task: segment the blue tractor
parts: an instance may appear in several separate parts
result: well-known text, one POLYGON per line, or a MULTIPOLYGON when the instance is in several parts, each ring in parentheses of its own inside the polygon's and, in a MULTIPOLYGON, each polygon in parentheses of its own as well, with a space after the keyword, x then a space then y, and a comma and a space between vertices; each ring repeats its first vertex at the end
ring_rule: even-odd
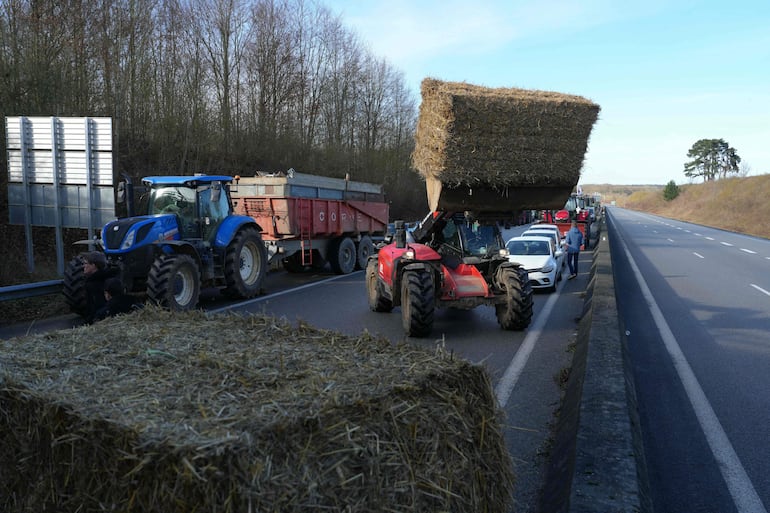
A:
MULTIPOLYGON (((153 176, 142 179, 146 191, 143 197, 144 215, 133 216, 133 197, 131 184, 120 184, 118 191, 118 202, 127 200, 129 216, 109 222, 102 228, 101 239, 88 242, 104 252, 108 268, 121 279, 126 292, 145 294, 149 301, 173 310, 189 310, 197 306, 202 288, 219 287, 224 294, 238 298, 252 298, 260 293, 268 262, 266 248, 260 235, 261 229, 251 216, 234 215, 229 188, 234 178, 227 176, 198 175, 194 176, 153 176)), ((75 257, 68 263, 64 279, 64 296, 72 311, 85 316, 89 308, 82 257, 75 257)))

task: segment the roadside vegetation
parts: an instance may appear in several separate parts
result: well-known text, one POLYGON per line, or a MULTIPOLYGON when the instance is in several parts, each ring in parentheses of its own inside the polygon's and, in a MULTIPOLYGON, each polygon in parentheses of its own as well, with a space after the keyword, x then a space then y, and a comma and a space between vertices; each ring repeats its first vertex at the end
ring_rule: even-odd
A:
POLYGON ((614 201, 621 207, 727 230, 766 238, 770 238, 770 224, 761 221, 770 218, 770 174, 756 176, 724 178, 703 183, 679 185, 679 194, 668 202, 664 196, 664 186, 640 186, 586 185, 582 188, 587 192, 601 192, 603 204, 607 205, 614 201))

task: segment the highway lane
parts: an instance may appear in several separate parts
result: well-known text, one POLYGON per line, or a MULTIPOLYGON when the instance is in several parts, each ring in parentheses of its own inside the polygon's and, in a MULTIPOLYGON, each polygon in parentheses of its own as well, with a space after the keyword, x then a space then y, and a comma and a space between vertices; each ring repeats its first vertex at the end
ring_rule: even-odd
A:
POLYGON ((378 313, 368 310, 364 275, 361 271, 343 276, 332 276, 304 287, 285 290, 225 307, 236 312, 260 312, 356 336, 364 330, 397 343, 406 342, 430 349, 440 345, 457 355, 484 366, 487 370, 506 416, 504 435, 514 462, 516 477, 515 501, 517 513, 530 513, 538 511, 539 492, 541 488, 555 412, 560 405, 561 395, 558 379, 562 370, 571 364, 573 343, 576 337, 577 319, 582 312, 585 288, 588 283, 591 251, 583 254, 578 279, 561 281, 555 293, 535 293, 533 321, 529 329, 521 332, 500 330, 492 307, 481 307, 468 311, 444 308, 437 310, 432 336, 423 339, 405 338, 401 324, 400 307, 389 313, 378 313))
POLYGON ((770 436, 770 299, 770 241, 625 210, 609 208, 611 246, 622 331, 626 334, 637 392, 647 468, 655 511, 729 511, 765 513, 770 500, 770 459, 766 444, 770 436))
MULTIPOLYGON (((590 250, 582 255, 578 279, 561 281, 555 293, 535 293, 533 322, 529 329, 521 332, 500 330, 492 307, 482 307, 467 311, 448 309, 438 309, 432 337, 422 339, 408 339, 407 342, 431 349, 441 345, 458 356, 483 365, 488 371, 506 416, 504 432, 516 471, 515 512, 536 512, 555 413, 560 404, 561 394, 558 379, 562 370, 570 365, 572 357, 571 345, 576 338, 577 320, 582 311, 591 255, 590 250)), ((202 307, 209 312, 229 310, 246 313, 264 313, 353 335, 365 330, 397 343, 405 341, 398 307, 391 313, 377 313, 369 311, 363 271, 341 276, 328 273, 290 274, 280 270, 269 273, 265 286, 266 294, 247 301, 234 302, 216 294, 203 298, 202 307)), ((75 316, 0 329, 1 338, 54 329, 68 329, 82 323, 75 316)), ((526 227, 516 227, 506 233, 509 238, 526 227)))

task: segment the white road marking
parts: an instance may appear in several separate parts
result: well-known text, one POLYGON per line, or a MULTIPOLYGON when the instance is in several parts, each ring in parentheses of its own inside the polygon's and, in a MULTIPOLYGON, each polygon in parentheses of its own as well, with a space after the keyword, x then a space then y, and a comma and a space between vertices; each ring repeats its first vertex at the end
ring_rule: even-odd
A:
POLYGON ((699 236, 697 237, 703 236, 699 233, 695 232, 694 235, 699 236))
POLYGON ((751 254, 756 254, 756 252, 748 249, 742 248, 739 249, 742 251, 751 254))
POLYGON ((625 242, 621 239, 625 254, 640 286, 641 291, 683 386, 727 486, 737 510, 740 513, 767 513, 753 485, 699 383, 684 355, 633 258, 625 242))
POLYGON ((706 236, 705 238, 708 240, 712 241, 716 240, 712 237, 706 236))
POLYGON ((674 240, 670 238, 667 239, 667 240, 672 243, 674 243, 674 240))
POLYGON ((239 307, 271 299, 287 294, 295 292, 333 281, 348 277, 357 272, 364 272, 362 271, 356 271, 346 275, 339 275, 315 282, 263 296, 261 296, 215 309, 209 310, 206 313, 217 313, 228 310, 234 309, 239 307))
POLYGON ((693 252, 694 255, 702 259, 704 259, 704 256, 703 256, 696 252, 693 252))
POLYGON ((763 293, 766 295, 770 296, 770 291, 768 291, 754 284, 750 284, 750 286, 763 293))
MULTIPOLYGON (((505 407, 516 384, 529 358, 537 340, 541 335, 544 326, 549 317, 559 295, 560 291, 552 293, 546 302, 544 308, 537 317, 534 323, 528 328, 527 335, 511 361, 497 385, 495 389, 495 394, 500 404, 501 409, 505 407)), ((563 280, 562 287, 564 287, 565 280, 563 280)))
POLYGON ((725 246, 732 247, 733 245, 733 244, 726 242, 723 241, 719 243, 725 246))

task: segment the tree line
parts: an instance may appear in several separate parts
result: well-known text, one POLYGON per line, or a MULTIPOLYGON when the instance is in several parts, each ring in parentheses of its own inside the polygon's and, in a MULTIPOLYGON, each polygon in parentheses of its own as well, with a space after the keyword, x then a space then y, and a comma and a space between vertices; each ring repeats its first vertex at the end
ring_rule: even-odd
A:
MULTIPOLYGON (((137 178, 149 174, 192 174, 196 172, 251 175, 258 171, 294 170, 384 184, 392 205, 392 216, 422 215, 427 206, 423 184, 410 165, 418 103, 406 85, 402 73, 370 51, 360 37, 345 27, 341 18, 314 0, 0 0, 0 113, 4 116, 107 116, 113 119, 117 171, 137 178)), ((3 151, 4 182, 8 175, 3 151)))

